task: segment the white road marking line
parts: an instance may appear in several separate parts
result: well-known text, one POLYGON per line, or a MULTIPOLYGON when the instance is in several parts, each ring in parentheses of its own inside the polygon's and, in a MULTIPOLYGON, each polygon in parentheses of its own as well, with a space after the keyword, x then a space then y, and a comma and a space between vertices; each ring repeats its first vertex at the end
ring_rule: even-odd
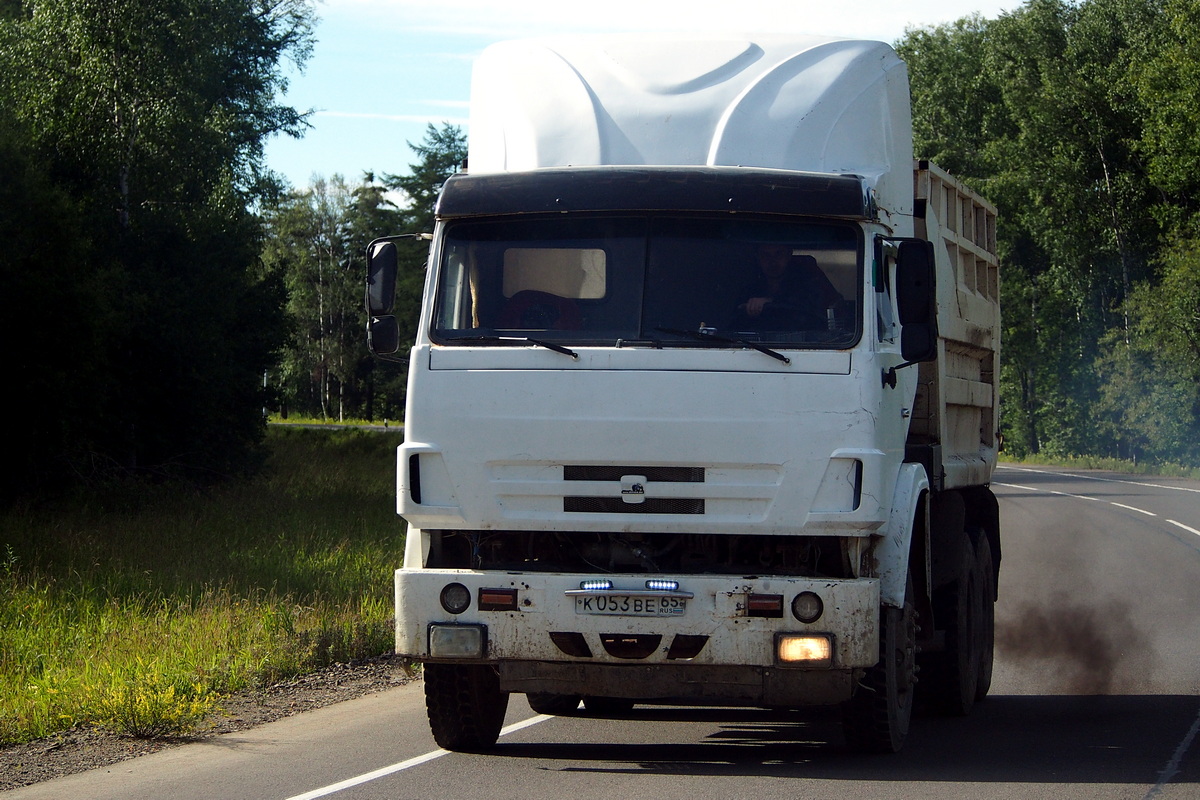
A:
MULTIPOLYGON (((333 784, 291 797, 286 800, 314 800, 400 772, 450 754, 449 750, 440 749, 333 784)), ((538 715, 501 729, 500 737, 553 718, 547 715, 538 715)))
POLYGON ((1052 490, 1048 490, 1051 494, 1085 500, 1100 502, 1102 502, 1099 498, 1059 491, 1052 490))
POLYGON ((1112 505, 1125 509, 1137 512, 1152 517, 1157 517, 1157 514, 1140 508, 1115 502, 1111 502, 1112 505))
POLYGON ((1142 800, 1151 800, 1159 796, 1166 784, 1178 773, 1180 763, 1200 730, 1200 713, 1198 713, 1196 720, 1177 748, 1171 759, 1160 774, 1158 783, 1148 791, 1142 800))
MULTIPOLYGON (((1001 483, 995 483, 994 485, 1025 490, 1035 492, 1042 492, 1050 494, 1078 499, 1096 501, 1101 501, 1101 498, 1092 497, 1054 490, 1042 489, 1020 485, 1001 483)), ((1156 513, 1132 506, 1120 503, 1109 501, 1111 505, 1153 517, 1158 517, 1156 513)))
MULTIPOLYGON (((996 482, 993 485, 1035 492, 1041 492, 1090 500, 1099 500, 1095 498, 1061 492, 1014 484, 996 482)), ((1112 505, 1153 517, 1158 517, 1156 513, 1120 503, 1109 501, 1112 505)), ((1200 531, 1180 522, 1168 519, 1169 523, 1196 535, 1200 537, 1200 531)))
POLYGON ((1035 488, 1022 485, 1011 484, 1005 483, 995 483, 992 485, 1001 486, 1007 488, 1011 488, 1035 492, 1042 491, 1035 488))
POLYGON ((1117 483, 1187 492, 1200 494, 1200 489, 1189 487, 1167 485, 1137 481, 1109 478, 1050 470, 1023 468, 1001 463, 996 469, 1031 473, 1057 475, 1095 481, 1117 483))
POLYGON ((1177 521, 1168 519, 1167 522, 1178 527, 1196 535, 1200 537, 1200 531, 1195 528, 1189 526, 1177 521))
POLYGON ((993 485, 1020 489, 1039 493, 1043 493, 1073 498, 1077 499, 1101 502, 1099 498, 1048 489, 1030 487, 1019 485, 995 482, 993 485))
POLYGON ((992 483, 992 486, 1002 486, 1011 489, 1025 489, 1026 492, 1037 492, 1040 494, 1056 494, 1064 498, 1074 498, 1077 500, 1093 500, 1099 503, 1100 499, 1087 497, 1087 494, 1073 494, 1069 492, 1058 492, 1053 489, 1041 489, 1031 486, 1021 486, 1016 483, 992 483))

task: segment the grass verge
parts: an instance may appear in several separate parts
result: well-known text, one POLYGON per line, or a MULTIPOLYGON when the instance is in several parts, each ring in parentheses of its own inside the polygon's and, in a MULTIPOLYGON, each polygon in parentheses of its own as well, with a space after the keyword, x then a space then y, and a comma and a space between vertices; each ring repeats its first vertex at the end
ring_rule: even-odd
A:
POLYGON ((1200 479, 1200 468, 1181 464, 1148 462, 1140 462, 1097 456, 1052 456, 1030 455, 1018 459, 1006 453, 1001 453, 1001 463, 1064 467, 1076 469, 1100 470, 1133 475, 1174 477, 1193 479, 1200 479))
POLYGON ((353 430, 271 429, 267 437, 272 455, 264 474, 252 480, 210 489, 126 484, 37 506, 25 505, 0 512, 0 744, 23 742, 81 724, 97 724, 136 736, 177 735, 194 731, 220 703, 221 694, 259 686, 333 663, 392 651, 391 575, 403 553, 403 524, 393 513, 395 435, 353 430))

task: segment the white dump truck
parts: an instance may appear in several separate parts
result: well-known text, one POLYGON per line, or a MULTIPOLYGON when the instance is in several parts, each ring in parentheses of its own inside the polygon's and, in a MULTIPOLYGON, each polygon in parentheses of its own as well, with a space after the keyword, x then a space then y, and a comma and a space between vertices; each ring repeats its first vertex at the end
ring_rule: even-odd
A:
MULTIPOLYGON (((994 208, 934 165, 913 160, 907 68, 886 43, 793 37, 703 38, 653 36, 530 40, 492 45, 477 61, 473 81, 467 169, 446 181, 437 206, 422 312, 409 362, 404 442, 398 449, 397 511, 409 523, 403 566, 395 573, 396 653, 423 662, 429 722, 439 746, 462 751, 495 744, 511 693, 524 693, 538 713, 621 714, 639 703, 760 707, 841 706, 847 745, 862 751, 896 752, 905 739, 914 705, 962 715, 989 690, 1000 543, 997 503, 988 486, 997 456, 998 286, 994 208)), ((377 240, 368 248, 368 339, 384 358, 399 349, 393 301, 399 236, 377 240)))

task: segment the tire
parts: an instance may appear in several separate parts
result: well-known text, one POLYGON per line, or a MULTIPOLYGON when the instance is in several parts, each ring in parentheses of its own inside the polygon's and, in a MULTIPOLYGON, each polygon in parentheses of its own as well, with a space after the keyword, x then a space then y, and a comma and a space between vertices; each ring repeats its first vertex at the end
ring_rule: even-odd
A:
POLYGON ((922 704, 935 713, 950 716, 967 716, 971 711, 977 695, 981 661, 979 628, 982 603, 981 589, 975 562, 975 550, 969 540, 964 543, 962 560, 955 580, 935 592, 933 600, 935 623, 945 633, 945 649, 922 659, 920 688, 922 704))
POLYGON ((454 751, 475 752, 488 749, 495 745, 502 727, 508 703, 509 694, 500 690, 498 672, 491 665, 425 664, 424 668, 426 705, 430 728, 436 742, 441 748, 454 751))
POLYGON ((576 695, 565 695, 549 693, 527 693, 527 700, 531 708, 538 714, 551 715, 567 715, 577 710, 580 702, 580 697, 576 695))
POLYGON ((975 701, 982 701, 990 690, 993 671, 995 632, 995 620, 994 607, 996 595, 996 578, 991 547, 986 537, 981 534, 975 560, 976 582, 979 588, 980 605, 977 630, 979 661, 975 701))
POLYGON ((910 575, 904 609, 885 607, 881 609, 880 636, 880 661, 868 670, 856 689, 855 694, 842 708, 844 736, 849 747, 859 752, 870 753, 895 753, 900 751, 908 734, 912 715, 915 683, 916 617, 913 600, 912 580, 910 575))
POLYGON ((600 716, 618 715, 627 713, 633 709, 635 701, 625 698, 586 696, 583 699, 584 707, 588 713, 600 716))

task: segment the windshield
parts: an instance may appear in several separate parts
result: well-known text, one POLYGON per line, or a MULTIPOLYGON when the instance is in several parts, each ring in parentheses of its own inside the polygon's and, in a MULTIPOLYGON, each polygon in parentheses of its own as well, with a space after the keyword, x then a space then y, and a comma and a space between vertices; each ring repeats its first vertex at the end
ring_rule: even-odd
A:
POLYGON ((510 342, 525 337, 584 345, 670 341, 673 346, 737 346, 736 339, 784 347, 844 348, 856 342, 861 328, 860 232, 849 223, 715 217, 563 215, 552 217, 459 221, 448 224, 442 254, 433 332, 434 341, 510 342))

